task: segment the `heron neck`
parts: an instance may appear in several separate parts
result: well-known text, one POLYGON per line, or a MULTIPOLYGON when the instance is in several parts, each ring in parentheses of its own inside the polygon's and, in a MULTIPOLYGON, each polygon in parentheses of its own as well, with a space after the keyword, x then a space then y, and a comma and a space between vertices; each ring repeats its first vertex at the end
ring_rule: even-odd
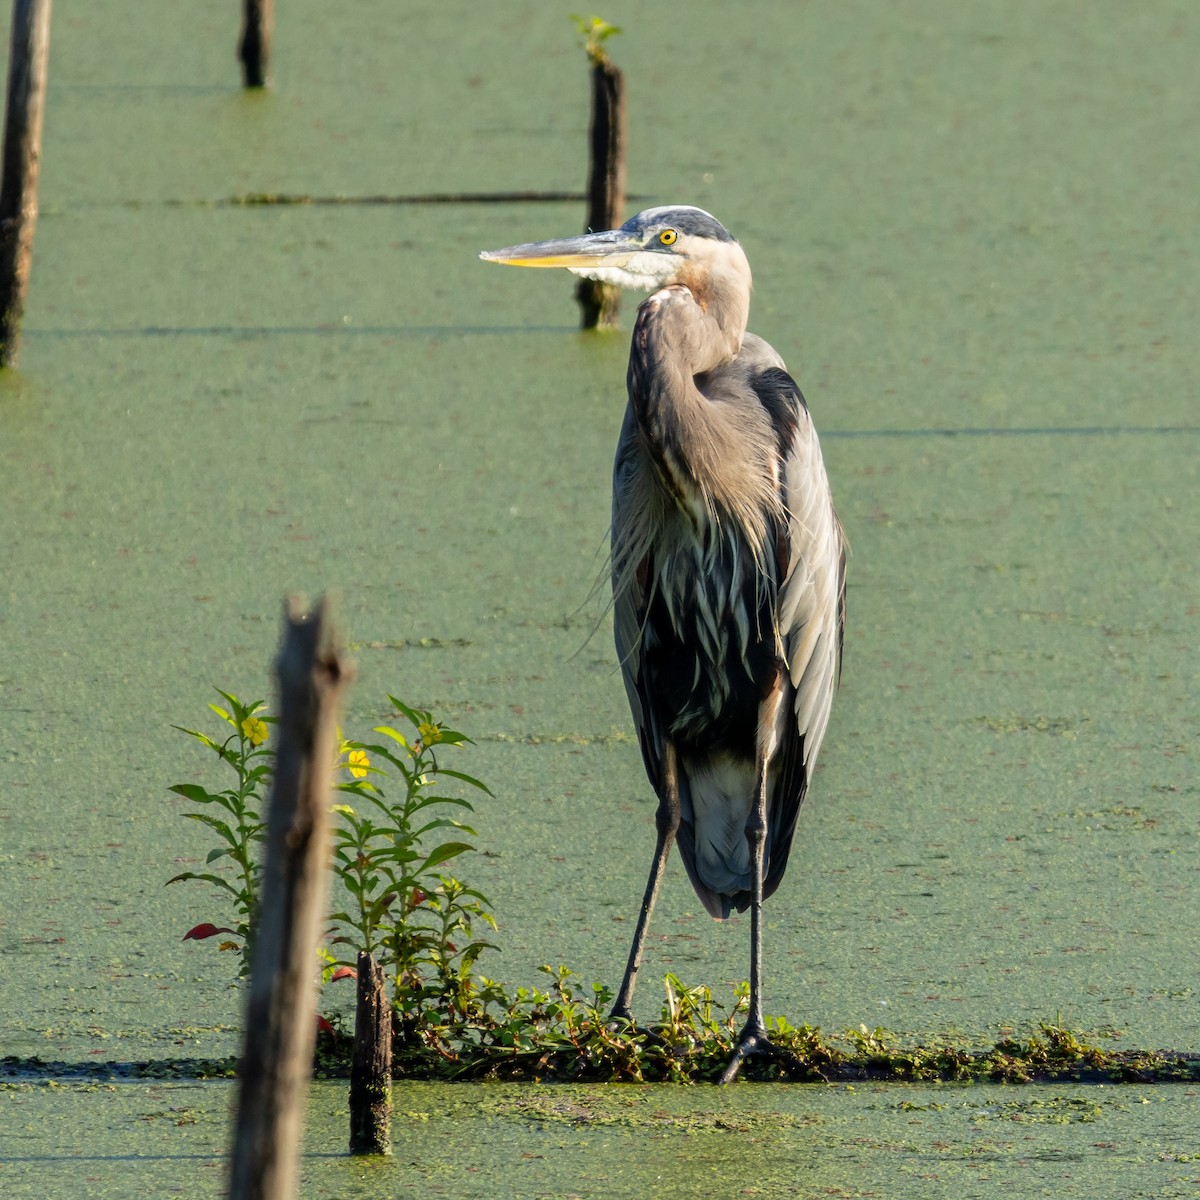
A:
POLYGON ((715 378, 735 359, 741 348, 747 304, 702 307, 688 288, 677 285, 662 289, 642 303, 634 329, 629 363, 628 384, 630 407, 641 433, 642 444, 664 489, 678 507, 697 513, 731 512, 743 508, 739 495, 754 492, 765 486, 761 464, 768 456, 757 444, 763 419, 759 404, 749 408, 708 398, 715 378))
POLYGON ((740 351, 748 320, 751 288, 751 277, 743 255, 719 267, 709 263, 699 263, 680 272, 676 282, 689 292, 693 307, 686 317, 690 332, 687 349, 693 375, 702 374, 732 361, 740 351))

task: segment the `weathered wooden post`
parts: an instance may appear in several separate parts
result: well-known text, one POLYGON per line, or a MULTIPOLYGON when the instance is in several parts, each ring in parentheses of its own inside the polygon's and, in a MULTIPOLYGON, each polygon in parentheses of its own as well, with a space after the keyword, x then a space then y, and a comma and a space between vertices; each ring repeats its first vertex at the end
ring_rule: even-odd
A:
POLYGON ((267 85, 273 20, 273 0, 244 0, 243 30, 239 44, 239 58, 242 64, 244 86, 248 88, 261 88, 267 85))
POLYGON ((268 817, 266 852, 246 1014, 237 1121, 230 1187, 231 1200, 290 1200, 295 1194, 304 1098, 313 1059, 316 1015, 317 944, 325 923, 331 855, 329 818, 342 693, 354 674, 336 647, 332 616, 324 599, 307 615, 297 597, 289 599, 283 642, 276 668, 279 687, 278 747, 268 817))
POLYGON ((391 1076, 392 1056, 391 1037, 392 1015, 386 992, 384 972, 368 952, 359 952, 357 964, 357 1003, 349 1101, 351 1126, 349 1146, 351 1155, 385 1155, 391 1153, 391 1076))
POLYGON ((37 216, 37 188, 48 59, 51 0, 14 0, 13 6, 0 199, 0 367, 14 366, 16 361, 37 216))
MULTIPOLYGON (((609 59, 602 45, 604 39, 620 31, 596 16, 586 23, 578 19, 579 29, 586 37, 586 50, 591 66, 592 105, 589 141, 590 153, 588 188, 588 211, 585 232, 616 228, 622 223, 625 200, 627 126, 622 73, 609 59)), ((576 298, 581 308, 581 328, 586 329, 613 327, 617 324, 620 288, 616 285, 582 278, 576 288, 576 298)))

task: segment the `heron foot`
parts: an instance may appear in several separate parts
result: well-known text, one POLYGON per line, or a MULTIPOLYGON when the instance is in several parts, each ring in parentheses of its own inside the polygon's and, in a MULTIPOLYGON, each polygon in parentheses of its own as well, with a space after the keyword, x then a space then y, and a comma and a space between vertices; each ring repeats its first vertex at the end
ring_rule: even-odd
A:
POLYGON ((738 1042, 731 1060, 718 1081, 718 1085, 727 1085, 735 1080, 745 1059, 753 1056, 770 1058, 782 1063, 787 1069, 796 1063, 794 1056, 771 1042, 764 1027, 747 1025, 739 1035, 738 1042))
POLYGON ((615 1004, 609 1012, 605 1022, 606 1027, 610 1030, 616 1030, 626 1026, 633 1027, 633 1015, 628 1005, 615 1004))

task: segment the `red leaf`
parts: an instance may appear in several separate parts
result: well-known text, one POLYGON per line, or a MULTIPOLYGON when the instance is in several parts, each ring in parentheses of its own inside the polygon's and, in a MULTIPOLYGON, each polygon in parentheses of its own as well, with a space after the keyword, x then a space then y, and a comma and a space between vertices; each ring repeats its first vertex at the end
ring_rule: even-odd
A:
POLYGON ((324 1033, 336 1039, 337 1035, 335 1028, 327 1019, 318 1014, 316 1018, 317 1028, 318 1034, 324 1033))
POLYGON ((352 978, 357 979, 357 974, 356 969, 346 965, 337 968, 330 977, 330 982, 337 981, 346 978, 352 978))
POLYGON ((206 922, 197 925, 187 932, 181 940, 203 940, 220 933, 235 933, 235 930, 217 926, 206 922))

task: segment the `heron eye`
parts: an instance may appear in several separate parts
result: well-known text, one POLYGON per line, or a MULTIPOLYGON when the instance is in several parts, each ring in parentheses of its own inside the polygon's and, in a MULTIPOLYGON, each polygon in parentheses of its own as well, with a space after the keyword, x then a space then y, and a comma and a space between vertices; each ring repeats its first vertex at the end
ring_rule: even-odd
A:
POLYGON ((679 234, 673 229, 668 228, 662 231, 659 236, 660 243, 664 245, 669 246, 676 242, 679 234))

